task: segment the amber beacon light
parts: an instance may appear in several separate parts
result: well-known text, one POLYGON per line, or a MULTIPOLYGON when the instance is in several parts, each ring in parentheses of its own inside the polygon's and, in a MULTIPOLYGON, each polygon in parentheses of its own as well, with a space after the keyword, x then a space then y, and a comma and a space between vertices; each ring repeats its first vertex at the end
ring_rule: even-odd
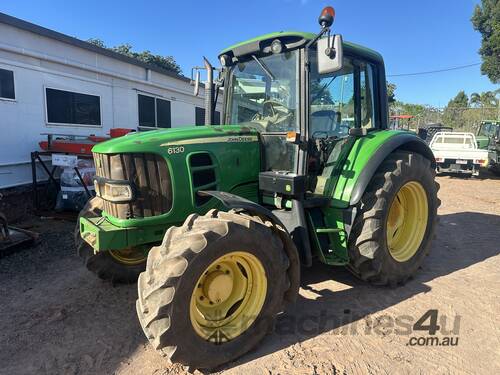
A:
POLYGON ((335 11, 333 7, 329 6, 328 6, 324 8, 323 9, 318 20, 319 24, 323 27, 329 27, 333 24, 335 16, 335 11))

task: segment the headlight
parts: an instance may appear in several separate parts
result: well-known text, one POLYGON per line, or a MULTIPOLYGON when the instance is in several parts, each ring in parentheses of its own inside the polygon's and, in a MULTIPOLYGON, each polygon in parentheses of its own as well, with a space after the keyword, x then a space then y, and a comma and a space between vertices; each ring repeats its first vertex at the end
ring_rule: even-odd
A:
POLYGON ((129 183, 125 181, 111 181, 99 178, 96 178, 94 182, 96 193, 98 196, 105 200, 116 203, 124 203, 132 201, 134 197, 133 190, 129 183))

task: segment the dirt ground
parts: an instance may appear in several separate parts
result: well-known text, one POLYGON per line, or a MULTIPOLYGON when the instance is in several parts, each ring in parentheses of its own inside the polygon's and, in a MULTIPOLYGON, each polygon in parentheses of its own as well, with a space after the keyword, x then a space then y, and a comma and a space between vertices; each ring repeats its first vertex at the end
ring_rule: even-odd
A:
MULTIPOLYGON (((500 180, 490 177, 481 180, 439 176, 441 205, 439 212, 440 220, 431 251, 416 278, 403 287, 393 289, 374 287, 355 280, 344 268, 330 268, 317 264, 311 269, 304 270, 302 287, 299 299, 289 312, 279 317, 275 332, 267 336, 260 347, 220 370, 233 374, 263 373, 284 374, 466 373, 473 374, 500 374, 500 180), (439 330, 434 336, 425 331, 412 329, 413 325, 427 310, 437 310, 439 330), (424 337, 437 337, 441 345, 437 346, 424 337)), ((33 247, 0 259, 0 374, 179 374, 185 371, 181 366, 169 364, 148 345, 135 314, 136 286, 115 286, 99 280, 86 270, 74 253, 72 238, 73 222, 35 219, 21 224, 41 233, 41 242, 33 247)))

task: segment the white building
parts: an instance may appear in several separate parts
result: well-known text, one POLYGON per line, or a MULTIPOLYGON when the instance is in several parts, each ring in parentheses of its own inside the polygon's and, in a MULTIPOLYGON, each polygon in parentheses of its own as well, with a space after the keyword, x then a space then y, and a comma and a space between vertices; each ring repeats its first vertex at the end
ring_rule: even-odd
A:
MULTIPOLYGON (((4 14, 0 13, 0 158, 0 189, 31 182, 30 152, 39 150, 38 142, 45 139, 41 133, 50 133, 106 136, 111 128, 151 129, 157 127, 178 127, 204 123, 204 101, 202 89, 199 97, 195 97, 188 78, 176 74, 77 39, 4 14)), ((215 117, 216 123, 220 115, 217 111, 215 117)), ((38 175, 45 176, 41 168, 38 175)))

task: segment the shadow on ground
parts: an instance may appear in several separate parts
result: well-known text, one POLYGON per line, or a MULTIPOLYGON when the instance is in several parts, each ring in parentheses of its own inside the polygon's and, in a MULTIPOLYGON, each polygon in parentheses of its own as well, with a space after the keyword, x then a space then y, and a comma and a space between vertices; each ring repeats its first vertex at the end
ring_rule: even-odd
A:
POLYGON ((358 280, 343 267, 329 267, 322 264, 314 264, 311 269, 304 269, 302 275, 302 288, 313 293, 314 297, 310 298, 299 297, 295 305, 285 314, 279 317, 274 332, 266 337, 260 347, 221 369, 228 369, 295 344, 312 338, 323 333, 333 331, 339 335, 352 333, 351 328, 362 333, 368 323, 363 320, 371 315, 397 304, 417 294, 432 292, 426 283, 436 278, 441 277, 483 261, 500 253, 500 216, 471 212, 464 212, 440 216, 437 232, 437 237, 432 243, 430 253, 415 278, 399 288, 375 287, 358 280), (326 280, 333 280, 351 287, 339 291, 334 291, 316 286, 326 280), (354 322, 360 322, 347 330, 344 326, 354 322), (481 242, 477 240, 481 235, 481 242))
MULTIPOLYGON (((149 345, 138 323, 135 312, 136 285, 114 287, 97 279, 85 270, 74 255, 69 255, 71 233, 67 233, 66 255, 58 254, 52 259, 45 259, 45 250, 50 250, 60 234, 50 234, 42 245, 48 249, 33 249, 30 260, 20 272, 13 272, 11 263, 27 255, 17 254, 2 260, 0 276, 0 293, 7 303, 0 307, 0 340, 3 344, 0 354, 1 373, 81 374, 86 373, 114 373, 122 364, 127 363, 136 349, 144 345, 149 345), (37 257, 45 264, 42 270, 32 258, 37 257)), ((370 286, 356 279, 343 268, 335 268, 317 264, 303 271, 302 287, 308 297, 299 296, 297 303, 277 319, 275 331, 267 336, 258 348, 222 368, 229 369, 327 332, 338 330, 351 322, 363 322, 367 317, 421 293, 433 292, 426 282, 468 267, 500 254, 500 216, 468 212, 440 216, 437 232, 437 239, 433 242, 430 254, 415 278, 402 287, 394 289, 370 286), (321 286, 322 281, 333 280, 345 285, 341 291, 335 291, 321 286), (321 322, 321 313, 325 316, 321 322)), ((166 362, 158 355, 158 367, 167 366, 166 362)))
POLYGON ((471 174, 457 173, 439 173, 439 176, 446 177, 448 177, 452 179, 468 179, 470 178, 478 180, 500 180, 500 172, 496 174, 494 173, 490 170, 481 169, 480 172, 479 176, 472 176, 471 174))

